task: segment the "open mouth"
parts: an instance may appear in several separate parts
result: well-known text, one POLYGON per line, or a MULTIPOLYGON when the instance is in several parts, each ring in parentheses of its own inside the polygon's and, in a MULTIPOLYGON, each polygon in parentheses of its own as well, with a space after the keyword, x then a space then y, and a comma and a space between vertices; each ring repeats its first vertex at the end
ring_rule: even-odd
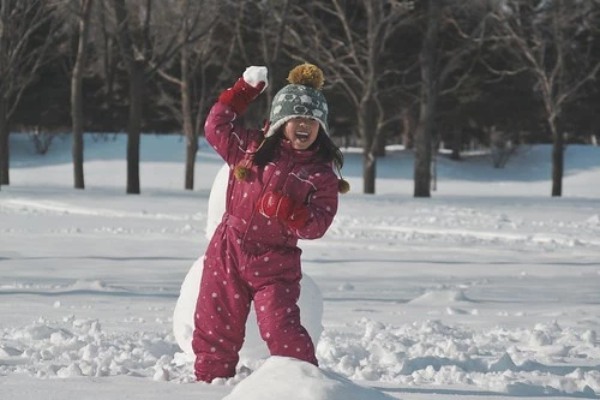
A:
POLYGON ((297 131, 295 135, 297 140, 304 142, 308 140, 310 135, 308 132, 301 131, 297 131))

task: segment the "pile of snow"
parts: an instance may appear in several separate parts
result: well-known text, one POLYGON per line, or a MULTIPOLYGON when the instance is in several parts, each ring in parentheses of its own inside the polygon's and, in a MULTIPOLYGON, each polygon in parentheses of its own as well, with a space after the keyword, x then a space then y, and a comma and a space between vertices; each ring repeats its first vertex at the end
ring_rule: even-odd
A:
POLYGON ((468 302, 470 301, 462 290, 433 290, 426 292, 420 296, 411 300, 410 303, 415 305, 422 304, 433 305, 431 304, 444 305, 452 304, 458 302, 468 302))
POLYGON ((484 331, 447 325, 437 320, 432 320, 395 327, 364 318, 356 323, 356 334, 331 330, 325 331, 318 346, 318 358, 326 368, 354 380, 388 382, 409 386, 433 385, 437 386, 474 384, 482 390, 525 396, 555 394, 566 394, 580 396, 600 391, 600 365, 589 365, 577 360, 600 359, 600 348, 595 331, 564 328, 555 323, 550 325, 538 324, 532 329, 506 329, 500 327, 484 331))
MULTIPOLYGON (((408 387, 420 386, 475 385, 481 390, 520 396, 561 395, 591 397, 600 390, 600 370, 598 365, 586 365, 585 360, 600 360, 600 348, 596 331, 564 328, 555 323, 550 325, 538 324, 531 328, 477 330, 452 326, 434 320, 397 326, 362 318, 355 324, 353 334, 332 329, 324 331, 317 349, 320 369, 307 363, 282 357, 271 357, 256 363, 254 372, 244 368, 234 379, 217 381, 212 385, 237 385, 226 400, 261 400, 286 398, 296 400, 381 400, 389 398, 377 391, 360 387, 347 380, 366 382, 385 382, 408 387)), ((0 330, 0 376, 12 374, 26 374, 40 378, 56 378, 125 376, 142 377, 156 381, 193 382, 192 360, 179 350, 172 336, 167 332, 142 331, 134 333, 110 334, 103 330, 98 320, 77 319, 71 316, 59 321, 41 319, 25 327, 0 330)))
POLYGON ((293 400, 392 400, 393 398, 374 389, 362 387, 335 373, 318 368, 311 364, 298 360, 282 357, 271 357, 256 371, 236 386, 230 394, 222 400, 280 400, 284 399, 293 400))
POLYGON ((51 321, 41 318, 25 327, 0 330, 1 343, 0 348, 0 377, 9 373, 25 373, 39 378, 50 377, 66 378, 83 376, 100 377, 122 375, 154 377, 158 371, 171 370, 171 375, 182 374, 177 369, 174 358, 178 349, 171 336, 167 333, 143 332, 132 334, 108 334, 103 330, 99 321, 79 319, 69 316, 60 321, 51 321))

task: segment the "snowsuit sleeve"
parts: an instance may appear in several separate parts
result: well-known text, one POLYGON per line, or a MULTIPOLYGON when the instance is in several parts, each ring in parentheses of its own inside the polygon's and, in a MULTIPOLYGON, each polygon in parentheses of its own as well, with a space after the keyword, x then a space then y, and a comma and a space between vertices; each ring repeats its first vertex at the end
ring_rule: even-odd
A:
POLYGON ((302 228, 291 230, 300 239, 318 239, 324 235, 332 223, 337 212, 338 204, 338 182, 337 178, 333 172, 329 170, 329 173, 316 173, 313 183, 315 191, 310 194, 306 206, 309 212, 309 217, 306 223, 302 228))
POLYGON ((237 164, 246 154, 246 151, 251 143, 260 141, 260 131, 256 130, 246 129, 236 120, 238 116, 230 106, 217 102, 211 109, 205 123, 205 136, 207 141, 226 162, 231 167, 237 164))

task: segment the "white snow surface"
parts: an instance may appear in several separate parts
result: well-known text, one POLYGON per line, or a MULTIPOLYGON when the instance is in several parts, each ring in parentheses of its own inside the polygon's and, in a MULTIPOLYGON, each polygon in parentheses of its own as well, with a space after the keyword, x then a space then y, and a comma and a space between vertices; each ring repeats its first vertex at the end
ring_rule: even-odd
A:
POLYGON ((125 195, 125 135, 86 135, 86 190, 73 190, 69 137, 56 139, 46 156, 37 156, 26 135, 11 135, 11 184, 0 189, 0 398, 29 400, 85 398, 104 399, 138 399, 316 400, 451 399, 462 398, 503 399, 549 397, 558 399, 600 398, 600 147, 574 146, 567 147, 563 198, 550 198, 550 146, 531 146, 520 150, 504 169, 494 169, 487 155, 472 155, 457 163, 439 156, 437 189, 428 200, 412 198, 412 152, 393 148, 378 164, 377 195, 361 195, 361 153, 348 148, 344 173, 354 190, 340 198, 340 210, 330 230, 323 239, 302 242, 304 271, 314 280, 322 296, 324 330, 316 346, 320 368, 282 357, 263 358, 250 365, 240 364, 237 377, 208 384, 194 382, 192 359, 181 350, 173 333, 173 313, 187 272, 205 251, 210 187, 223 162, 205 144, 198 153, 195 191, 183 191, 185 141, 179 136, 142 136, 141 195, 125 195))

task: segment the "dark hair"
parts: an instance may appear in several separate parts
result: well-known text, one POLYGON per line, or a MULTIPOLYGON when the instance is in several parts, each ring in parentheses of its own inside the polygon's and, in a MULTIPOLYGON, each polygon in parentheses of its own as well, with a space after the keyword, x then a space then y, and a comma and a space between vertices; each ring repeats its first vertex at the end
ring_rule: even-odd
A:
MULTIPOLYGON (((333 162, 338 170, 342 169, 344 162, 344 157, 341 151, 324 131, 320 127, 317 138, 310 148, 317 148, 317 154, 319 158, 325 162, 333 162)), ((274 159, 276 147, 277 149, 280 144, 283 137, 282 131, 280 128, 275 134, 265 139, 253 155, 253 160, 256 165, 260 166, 264 166, 274 159)))

